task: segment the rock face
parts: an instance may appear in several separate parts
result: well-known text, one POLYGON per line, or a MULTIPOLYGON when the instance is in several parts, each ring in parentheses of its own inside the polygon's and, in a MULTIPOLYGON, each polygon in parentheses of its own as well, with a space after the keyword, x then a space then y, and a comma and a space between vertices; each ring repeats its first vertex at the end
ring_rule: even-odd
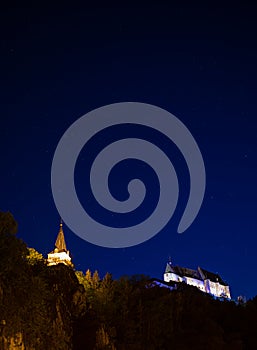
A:
POLYGON ((6 338, 7 337, 2 336, 0 343, 1 344, 0 349, 7 350, 11 349, 16 350, 25 350, 25 347, 22 334, 21 331, 14 336, 6 338))
POLYGON ((22 320, 18 318, 14 320, 10 314, 7 320, 0 321, 0 350, 43 350, 48 349, 71 350, 73 338, 73 319, 75 314, 80 314, 82 309, 81 302, 81 298, 83 299, 84 288, 82 291, 78 283, 75 275, 73 271, 65 266, 59 266, 47 267, 46 274, 47 288, 48 286, 47 295, 42 290, 41 299, 36 300, 42 304, 37 307, 44 309, 48 309, 48 313, 45 318, 38 317, 37 308, 32 308, 30 311, 31 314, 21 313, 22 320), (16 322, 20 324, 21 330, 15 333, 12 329, 11 323, 16 322), (28 322, 26 327, 26 319, 35 319, 35 324, 28 322))
POLYGON ((73 332, 73 319, 75 315, 81 313, 81 298, 83 298, 83 293, 74 272, 70 267, 61 264, 59 265, 50 267, 44 266, 39 267, 34 264, 30 280, 23 287, 18 283, 15 287, 15 281, 11 281, 11 288, 5 286, 1 288, 2 299, 0 305, 0 317, 4 317, 0 322, 0 350, 43 350, 47 349, 72 350, 73 332))

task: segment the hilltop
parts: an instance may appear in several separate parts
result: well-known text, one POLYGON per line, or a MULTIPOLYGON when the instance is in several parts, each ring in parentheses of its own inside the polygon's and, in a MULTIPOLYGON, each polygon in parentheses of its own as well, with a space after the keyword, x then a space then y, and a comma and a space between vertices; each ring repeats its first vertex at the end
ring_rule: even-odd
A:
POLYGON ((4 350, 10 349, 43 350, 56 349, 60 350, 105 349, 120 350, 201 349, 257 349, 257 297, 242 304, 226 300, 217 300, 193 287, 182 284, 175 290, 160 287, 154 284, 152 279, 145 276, 123 277, 115 281, 109 272, 102 278, 96 273, 76 271, 73 267, 62 264, 48 267, 43 256, 15 236, 17 225, 11 213, 0 213, 0 348, 4 350))

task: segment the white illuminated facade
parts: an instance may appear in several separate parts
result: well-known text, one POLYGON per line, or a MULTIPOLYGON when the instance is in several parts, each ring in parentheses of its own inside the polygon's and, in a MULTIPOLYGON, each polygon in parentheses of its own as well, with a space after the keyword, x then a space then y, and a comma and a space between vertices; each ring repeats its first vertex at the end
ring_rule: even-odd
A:
POLYGON ((194 270, 177 266, 173 266, 171 262, 168 262, 166 268, 164 275, 164 281, 167 282, 173 281, 172 282, 186 283, 188 285, 195 286, 200 290, 204 292, 215 296, 216 297, 222 297, 230 299, 231 297, 229 288, 228 284, 223 281, 219 275, 208 271, 198 267, 198 269, 194 270))

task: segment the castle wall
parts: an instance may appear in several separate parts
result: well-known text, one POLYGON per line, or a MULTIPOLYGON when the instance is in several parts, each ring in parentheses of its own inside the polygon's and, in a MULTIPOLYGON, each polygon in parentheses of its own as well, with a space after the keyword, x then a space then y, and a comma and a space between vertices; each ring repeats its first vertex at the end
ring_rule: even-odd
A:
POLYGON ((185 282, 189 285, 195 286, 196 287, 202 291, 203 291, 205 292, 205 288, 204 281, 189 277, 185 277, 185 282))
POLYGON ((229 290, 229 286, 225 286, 220 284, 219 282, 215 282, 208 280, 206 280, 206 291, 211 294, 217 297, 227 296, 225 297, 230 298, 231 298, 230 292, 229 290))
POLYGON ((173 281, 176 282, 183 282, 184 280, 183 278, 178 275, 174 273, 165 273, 164 276, 164 281, 167 282, 173 281))

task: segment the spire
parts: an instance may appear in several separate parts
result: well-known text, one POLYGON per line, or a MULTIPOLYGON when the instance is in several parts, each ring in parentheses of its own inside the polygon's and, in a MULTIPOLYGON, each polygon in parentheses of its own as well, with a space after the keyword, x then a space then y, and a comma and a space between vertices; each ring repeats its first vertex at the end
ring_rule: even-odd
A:
POLYGON ((64 235, 63 230, 62 226, 63 227, 62 219, 61 219, 59 232, 55 243, 55 248, 57 248, 59 252, 63 251, 67 251, 64 235))

